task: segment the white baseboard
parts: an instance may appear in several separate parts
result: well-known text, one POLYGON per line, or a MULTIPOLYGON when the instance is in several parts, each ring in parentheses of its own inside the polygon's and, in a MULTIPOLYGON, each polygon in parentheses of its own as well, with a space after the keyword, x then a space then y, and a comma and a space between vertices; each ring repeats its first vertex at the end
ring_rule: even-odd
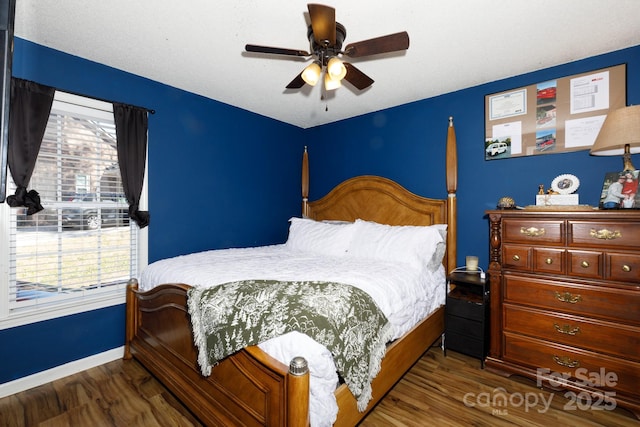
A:
POLYGON ((119 359, 123 358, 124 352, 124 345, 104 352, 58 366, 51 369, 34 374, 12 381, 6 383, 0 384, 0 398, 1 398, 39 386, 70 375, 119 359))

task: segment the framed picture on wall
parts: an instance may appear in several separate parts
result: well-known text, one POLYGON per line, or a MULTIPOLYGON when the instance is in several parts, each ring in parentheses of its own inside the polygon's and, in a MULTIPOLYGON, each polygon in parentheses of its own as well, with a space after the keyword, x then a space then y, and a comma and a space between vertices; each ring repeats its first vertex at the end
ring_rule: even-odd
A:
POLYGON ((640 195, 638 192, 638 183, 640 170, 628 170, 630 171, 612 172, 605 173, 604 181, 599 206, 602 209, 640 209, 640 195))

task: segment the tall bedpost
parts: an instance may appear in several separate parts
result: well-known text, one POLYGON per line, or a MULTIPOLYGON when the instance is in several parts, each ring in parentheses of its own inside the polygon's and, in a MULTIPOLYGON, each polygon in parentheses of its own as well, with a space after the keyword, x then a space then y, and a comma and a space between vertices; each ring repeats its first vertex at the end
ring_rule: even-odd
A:
POLYGON ((304 148, 302 164, 302 182, 301 180, 302 188, 302 217, 308 217, 308 204, 309 182, 309 173, 308 156, 307 147, 305 146, 304 148))
POLYGON ((457 185, 457 148, 455 130, 453 123, 453 117, 449 117, 449 124, 447 137, 446 158, 446 178, 448 197, 447 201, 448 207, 447 211, 449 216, 448 220, 447 245, 447 274, 456 268, 457 262, 457 252, 456 248, 457 234, 457 201, 456 197, 457 185))

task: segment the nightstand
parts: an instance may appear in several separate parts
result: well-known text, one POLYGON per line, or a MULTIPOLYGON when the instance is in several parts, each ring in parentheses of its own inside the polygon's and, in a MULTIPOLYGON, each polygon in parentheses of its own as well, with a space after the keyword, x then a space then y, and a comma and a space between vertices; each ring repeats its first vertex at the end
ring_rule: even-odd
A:
POLYGON ((489 294, 488 281, 481 277, 480 273, 453 272, 448 277, 448 293, 446 298, 444 351, 450 349, 480 359, 482 368, 484 368, 484 360, 487 354, 489 339, 489 294))

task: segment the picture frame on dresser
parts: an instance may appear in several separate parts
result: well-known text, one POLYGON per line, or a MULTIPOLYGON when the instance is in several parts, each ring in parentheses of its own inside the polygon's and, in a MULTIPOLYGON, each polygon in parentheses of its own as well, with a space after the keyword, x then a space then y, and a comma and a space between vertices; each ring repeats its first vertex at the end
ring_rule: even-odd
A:
POLYGON ((638 191, 638 184, 640 176, 640 170, 626 170, 628 171, 608 172, 605 174, 602 191, 600 196, 599 209, 640 209, 640 194, 638 191))

